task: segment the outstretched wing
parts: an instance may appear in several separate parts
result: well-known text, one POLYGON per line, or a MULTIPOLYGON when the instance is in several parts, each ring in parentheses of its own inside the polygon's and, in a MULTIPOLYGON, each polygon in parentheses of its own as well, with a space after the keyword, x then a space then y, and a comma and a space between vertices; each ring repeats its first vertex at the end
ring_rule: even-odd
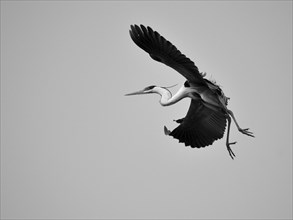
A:
POLYGON ((142 25, 138 26, 139 25, 131 25, 130 35, 132 39, 136 44, 138 46, 148 53, 155 60, 161 62, 170 67, 174 69, 184 76, 188 81, 199 84, 205 84, 203 76, 195 65, 193 61, 192 61, 183 54, 170 42, 163 37, 157 32, 152 30, 150 27, 146 27, 142 25))
POLYGON ((226 125, 226 116, 224 112, 220 111, 215 111, 208 108, 203 105, 201 101, 192 100, 187 114, 185 118, 179 120, 180 125, 171 132, 167 134, 177 139, 181 142, 185 143, 186 146, 190 146, 193 148, 199 148, 207 146, 212 144, 216 140, 222 138, 224 134, 226 125))

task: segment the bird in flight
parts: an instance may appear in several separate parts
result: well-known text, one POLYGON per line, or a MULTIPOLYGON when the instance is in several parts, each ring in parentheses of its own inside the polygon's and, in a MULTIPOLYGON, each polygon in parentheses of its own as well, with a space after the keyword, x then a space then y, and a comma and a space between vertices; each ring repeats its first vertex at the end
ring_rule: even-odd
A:
POLYGON ((253 134, 248 128, 242 129, 238 124, 232 111, 227 108, 229 98, 225 96, 221 88, 216 83, 204 78, 205 74, 199 71, 199 70, 192 61, 179 51, 176 47, 157 32, 152 30, 152 28, 141 25, 131 25, 130 35, 135 44, 148 53, 153 60, 163 63, 177 71, 187 79, 177 93, 172 95, 168 88, 152 85, 136 92, 130 93, 125 95, 134 95, 155 93, 161 95, 160 104, 163 106, 168 106, 176 103, 182 99, 187 97, 191 99, 190 107, 185 117, 174 121, 180 124, 172 131, 168 130, 164 125, 164 130, 165 134, 177 139, 182 143, 193 148, 201 148, 212 144, 214 141, 222 138, 224 134, 227 121, 228 123, 226 142, 226 146, 230 156, 233 160, 235 156, 230 146, 237 143, 229 141, 230 127, 232 118, 237 127, 239 132, 254 138, 253 134))

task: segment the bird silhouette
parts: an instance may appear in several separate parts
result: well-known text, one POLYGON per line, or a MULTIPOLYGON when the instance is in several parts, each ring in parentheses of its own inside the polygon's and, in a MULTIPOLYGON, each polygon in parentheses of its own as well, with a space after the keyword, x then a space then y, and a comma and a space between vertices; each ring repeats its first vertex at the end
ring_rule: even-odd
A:
POLYGON ((130 35, 135 44, 148 53, 153 60, 163 63, 177 71, 187 79, 176 94, 172 95, 168 88, 152 85, 136 92, 130 93, 125 95, 134 95, 155 93, 161 95, 160 104, 163 106, 168 106, 176 103, 182 99, 187 97, 191 99, 190 107, 185 117, 174 121, 180 124, 172 131, 168 130, 164 125, 164 133, 177 139, 184 144, 193 148, 201 148, 210 145, 216 140, 223 138, 227 122, 228 122, 226 145, 228 151, 231 158, 234 159, 235 155, 230 146, 237 143, 229 141, 231 120, 232 118, 237 127, 239 132, 254 138, 253 134, 248 128, 242 129, 238 124, 232 111, 227 108, 229 98, 225 96, 221 88, 215 83, 205 78, 206 74, 202 73, 192 61, 183 54, 170 42, 151 28, 140 25, 131 25, 130 35))

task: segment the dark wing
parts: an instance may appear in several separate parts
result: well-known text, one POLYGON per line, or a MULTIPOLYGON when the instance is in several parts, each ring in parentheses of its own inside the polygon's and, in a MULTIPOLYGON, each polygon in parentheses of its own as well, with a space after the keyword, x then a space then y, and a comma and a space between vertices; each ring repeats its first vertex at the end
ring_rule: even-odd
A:
POLYGON ((168 134, 179 140, 179 142, 183 142, 186 146, 190 146, 193 148, 199 148, 207 146, 213 143, 214 141, 223 137, 226 125, 226 116, 224 112, 220 111, 215 111, 208 108, 203 105, 202 102, 196 100, 192 100, 187 114, 185 118, 179 120, 180 125, 168 134))
POLYGON ((130 35, 132 39, 136 44, 138 46, 148 53, 155 60, 161 62, 174 69, 184 76, 188 81, 195 83, 205 84, 203 76, 195 65, 193 61, 192 61, 183 54, 170 42, 163 37, 157 32, 152 30, 150 27, 146 27, 142 25, 138 26, 139 25, 131 25, 130 35))

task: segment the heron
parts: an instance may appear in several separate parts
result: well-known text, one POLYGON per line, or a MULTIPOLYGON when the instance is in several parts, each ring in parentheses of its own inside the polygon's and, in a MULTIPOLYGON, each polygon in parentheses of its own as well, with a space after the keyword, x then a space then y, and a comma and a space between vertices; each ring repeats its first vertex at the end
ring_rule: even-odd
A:
POLYGON ((183 143, 192 148, 202 148, 210 145, 215 141, 222 138, 226 129, 228 123, 226 142, 226 147, 231 158, 234 159, 235 155, 231 148, 236 142, 229 142, 231 121, 233 120, 239 132, 251 137, 255 137, 248 127, 244 129, 240 127, 232 111, 227 108, 229 98, 224 93, 220 87, 216 82, 206 79, 206 73, 200 72, 197 66, 186 56, 177 49, 171 42, 167 40, 156 31, 154 31, 151 27, 142 25, 131 25, 129 30, 130 36, 136 45, 148 53, 153 60, 160 62, 172 68, 187 79, 174 96, 167 87, 157 86, 154 85, 148 86, 138 91, 126 94, 128 96, 132 95, 153 94, 157 94, 161 96, 159 101, 162 106, 170 106, 185 98, 190 98, 191 100, 188 111, 185 117, 174 121, 180 124, 175 129, 171 131, 164 125, 164 134, 179 140, 179 143, 183 143))

